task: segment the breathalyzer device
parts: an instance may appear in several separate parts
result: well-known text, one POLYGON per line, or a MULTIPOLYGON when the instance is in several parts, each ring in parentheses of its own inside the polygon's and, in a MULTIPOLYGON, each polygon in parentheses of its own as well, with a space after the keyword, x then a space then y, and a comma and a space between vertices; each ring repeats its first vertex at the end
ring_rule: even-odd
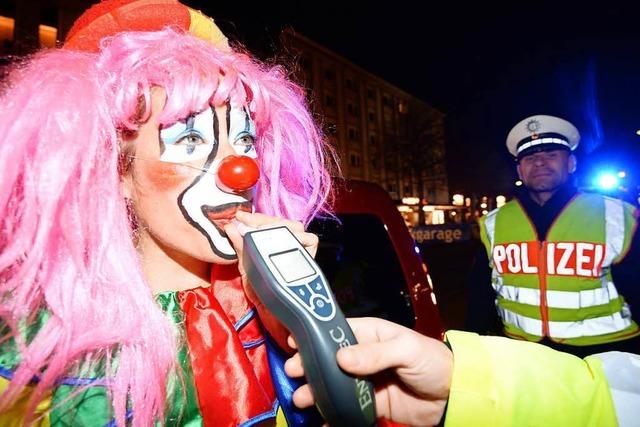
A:
POLYGON ((374 390, 370 381, 348 375, 337 366, 336 353, 339 348, 355 344, 356 339, 339 307, 325 277, 314 260, 288 228, 283 226, 246 232, 244 238, 243 266, 259 299, 291 333, 296 340, 307 380, 312 390, 318 410, 331 427, 368 427, 376 424, 374 390))

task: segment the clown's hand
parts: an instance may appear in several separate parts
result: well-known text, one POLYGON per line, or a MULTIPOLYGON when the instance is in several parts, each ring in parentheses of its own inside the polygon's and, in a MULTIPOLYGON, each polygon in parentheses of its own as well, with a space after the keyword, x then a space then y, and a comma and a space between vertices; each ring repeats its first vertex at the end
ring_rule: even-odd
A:
POLYGON ((258 213, 250 213, 238 210, 234 221, 225 225, 224 229, 234 248, 238 257, 238 269, 240 273, 244 290, 247 296, 256 307, 262 322, 283 349, 290 350, 286 343, 286 338, 288 334, 285 329, 280 326, 273 316, 266 309, 257 297, 250 283, 242 263, 243 249, 243 236, 245 232, 254 229, 263 229, 281 226, 286 226, 300 242, 310 255, 314 257, 317 251, 319 239, 316 234, 305 232, 302 222, 293 220, 289 220, 258 213))

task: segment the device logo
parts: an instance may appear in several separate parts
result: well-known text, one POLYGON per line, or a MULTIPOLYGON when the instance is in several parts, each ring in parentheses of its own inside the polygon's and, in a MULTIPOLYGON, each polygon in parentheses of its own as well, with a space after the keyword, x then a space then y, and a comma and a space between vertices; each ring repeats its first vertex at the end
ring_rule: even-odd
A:
POLYGON ((303 305, 316 319, 323 321, 329 321, 333 319, 336 312, 335 305, 332 300, 328 286, 322 280, 321 276, 317 275, 315 279, 308 283, 304 283, 295 285, 289 285, 286 287, 290 295, 294 297, 296 301, 303 305))

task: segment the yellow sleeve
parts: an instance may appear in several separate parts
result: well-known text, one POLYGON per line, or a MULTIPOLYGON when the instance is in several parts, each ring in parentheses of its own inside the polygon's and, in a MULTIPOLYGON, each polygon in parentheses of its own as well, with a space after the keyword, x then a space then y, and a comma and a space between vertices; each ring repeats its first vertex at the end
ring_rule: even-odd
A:
MULTIPOLYGON (((9 408, 0 413, 0 426, 7 427, 19 427, 24 426, 24 415, 29 401, 30 393, 28 387, 20 393, 15 400, 14 404, 9 408)), ((50 422, 48 414, 51 408, 51 396, 47 395, 35 409, 31 426, 36 427, 50 427, 50 422)), ((9 387, 9 381, 0 376, 0 396, 9 387)))
POLYGON ((445 427, 472 426, 543 426, 547 427, 562 426, 618 426, 615 411, 608 385, 599 359, 592 357, 581 359, 572 355, 556 351, 542 345, 500 337, 481 336, 471 333, 456 331, 448 331, 446 337, 454 352, 454 369, 445 423, 445 427))

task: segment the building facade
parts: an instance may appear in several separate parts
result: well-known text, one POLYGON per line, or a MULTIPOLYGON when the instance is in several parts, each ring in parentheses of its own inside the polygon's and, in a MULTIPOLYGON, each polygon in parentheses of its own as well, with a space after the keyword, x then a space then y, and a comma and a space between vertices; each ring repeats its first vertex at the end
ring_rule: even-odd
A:
POLYGON ((298 66, 294 71, 296 78, 308 89, 308 97, 315 112, 322 122, 326 133, 338 154, 341 171, 346 178, 363 180, 377 183, 387 190, 394 199, 399 201, 406 197, 417 197, 422 203, 437 204, 449 204, 448 185, 445 164, 444 114, 419 99, 361 68, 337 54, 290 29, 286 29, 281 36, 283 48, 293 56, 298 66))

